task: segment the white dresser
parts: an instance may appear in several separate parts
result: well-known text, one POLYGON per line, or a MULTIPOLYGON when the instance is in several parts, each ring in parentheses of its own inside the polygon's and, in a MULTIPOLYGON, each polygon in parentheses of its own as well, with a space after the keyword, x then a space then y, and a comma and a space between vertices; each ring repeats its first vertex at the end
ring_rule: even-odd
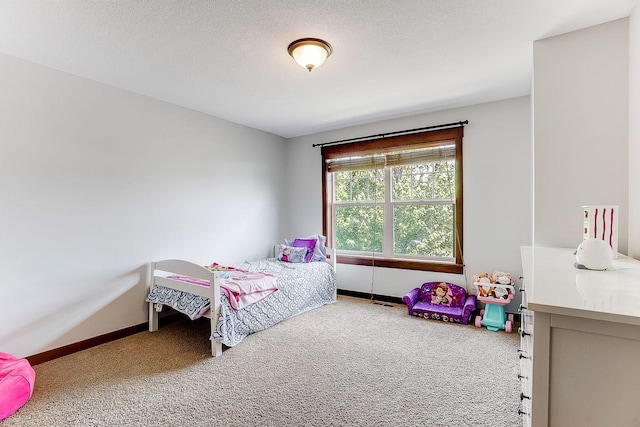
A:
POLYGON ((520 368, 523 425, 537 427, 601 426, 612 427, 640 427, 640 262, 623 256, 614 259, 612 271, 592 271, 575 269, 574 249, 523 247, 521 251, 524 278, 522 286, 520 368))

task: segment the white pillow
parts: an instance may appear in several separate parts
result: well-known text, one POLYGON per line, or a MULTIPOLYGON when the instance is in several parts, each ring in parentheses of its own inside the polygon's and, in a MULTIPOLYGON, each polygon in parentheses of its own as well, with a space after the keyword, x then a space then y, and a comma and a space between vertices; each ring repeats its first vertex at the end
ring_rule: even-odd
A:
POLYGON ((285 245, 280 244, 277 249, 276 258, 277 260, 294 263, 302 263, 306 262, 307 248, 305 247, 296 247, 285 245))

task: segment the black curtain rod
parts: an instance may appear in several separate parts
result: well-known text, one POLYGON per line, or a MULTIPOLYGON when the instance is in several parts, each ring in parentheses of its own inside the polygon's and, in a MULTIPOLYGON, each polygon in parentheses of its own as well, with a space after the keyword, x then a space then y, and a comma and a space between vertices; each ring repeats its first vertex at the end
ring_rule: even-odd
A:
POLYGON ((390 135, 407 134, 414 133, 420 131, 434 129, 449 128, 462 127, 470 122, 467 120, 462 121, 438 125, 424 127, 406 130, 390 132, 381 134, 365 136, 322 143, 313 144, 312 147, 316 147, 356 141, 380 138, 383 138, 390 135))

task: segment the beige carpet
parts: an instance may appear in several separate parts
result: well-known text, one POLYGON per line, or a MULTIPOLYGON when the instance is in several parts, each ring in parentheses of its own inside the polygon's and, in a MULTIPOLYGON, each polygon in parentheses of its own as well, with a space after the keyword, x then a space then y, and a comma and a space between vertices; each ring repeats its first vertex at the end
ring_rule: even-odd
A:
POLYGON ((182 320, 166 326, 154 333, 144 332, 36 366, 36 384, 33 398, 14 415, 0 423, 0 427, 19 426, 286 426, 468 426, 512 427, 518 425, 518 335, 409 317, 404 306, 386 307, 355 298, 339 297, 338 302, 303 314, 247 338, 236 347, 225 350, 221 358, 210 358, 208 336, 208 322, 182 320))

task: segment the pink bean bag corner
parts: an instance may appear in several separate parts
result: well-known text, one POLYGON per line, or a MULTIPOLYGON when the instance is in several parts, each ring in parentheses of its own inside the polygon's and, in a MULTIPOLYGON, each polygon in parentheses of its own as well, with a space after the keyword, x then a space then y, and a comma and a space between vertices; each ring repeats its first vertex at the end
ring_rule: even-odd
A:
POLYGON ((9 354, 0 352, 0 421, 13 414, 29 400, 33 392, 35 377, 35 372, 27 360, 17 358, 9 354))

